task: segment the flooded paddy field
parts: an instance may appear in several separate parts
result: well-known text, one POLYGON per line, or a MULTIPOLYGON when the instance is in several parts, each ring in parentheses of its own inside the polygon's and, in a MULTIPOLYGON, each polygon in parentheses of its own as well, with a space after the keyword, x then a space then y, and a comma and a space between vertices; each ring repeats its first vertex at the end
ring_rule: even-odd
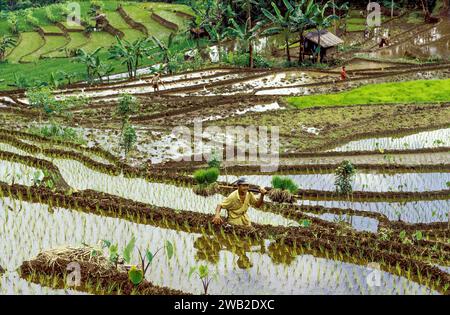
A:
MULTIPOLYGON (((100 74, 90 84, 87 79, 41 91, 37 102, 31 89, 11 85, 11 91, 0 91, 0 282, 0 294, 227 294, 433 295, 450 294, 450 249, 449 245, 450 181, 450 98, 445 95, 450 74, 448 60, 450 25, 444 18, 433 24, 417 22, 420 12, 411 11, 383 17, 382 26, 365 38, 362 30, 338 34, 345 42, 318 64, 309 57, 298 65, 300 33, 289 34, 290 51, 282 34, 258 36, 254 39, 255 67, 224 62, 225 58, 243 58, 246 45, 226 38, 219 45, 204 38, 190 48, 173 56, 169 48, 166 60, 140 66, 134 79, 128 73, 100 74), (259 185, 267 189, 263 205, 251 200, 245 218, 252 226, 235 225, 222 208, 220 223, 215 212, 229 194, 239 188, 233 183, 244 176, 256 200, 260 199, 259 185), (75 287, 67 283, 66 263, 71 259, 83 266, 85 285, 75 287), (266 127, 276 151, 272 161, 261 155, 270 145, 245 133, 252 128, 266 127), (398 98, 403 82, 427 88, 416 99, 398 98), (205 270, 212 279, 206 293, 194 270, 205 270), (141 253, 151 260, 148 270, 141 269, 141 253), (154 70, 162 72, 158 88, 152 83, 154 70), (377 47, 386 32, 391 40, 387 47, 377 47), (348 80, 340 80, 342 65, 347 65, 348 80), (309 104, 305 101, 311 96, 331 100, 328 104, 319 99, 309 104), (135 285, 132 275, 137 269, 143 278, 135 285), (174 58, 193 67, 175 68, 174 58), (275 162, 275 170, 264 171, 265 162, 275 162), (370 275, 379 274, 380 284, 372 285, 370 275), (380 90, 381 96, 365 92, 364 87, 380 90), (249 159, 250 152, 256 152, 259 159, 249 159), (291 53, 291 62, 286 61, 286 50, 291 53), (233 158, 244 151, 244 160, 233 158), (219 46, 225 56, 219 58, 219 46)), ((353 15, 351 27, 359 26, 361 18, 353 15)), ((134 35, 144 31, 133 29, 134 35)))

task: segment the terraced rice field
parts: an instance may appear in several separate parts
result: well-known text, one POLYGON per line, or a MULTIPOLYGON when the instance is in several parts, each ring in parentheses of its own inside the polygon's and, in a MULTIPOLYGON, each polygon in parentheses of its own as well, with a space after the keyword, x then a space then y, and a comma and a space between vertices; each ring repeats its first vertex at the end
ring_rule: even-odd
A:
POLYGON ((34 52, 26 56, 21 60, 24 62, 33 62, 38 60, 41 58, 48 58, 47 54, 53 53, 53 52, 61 50, 68 44, 69 40, 64 36, 45 36, 45 44, 41 48, 34 52))
POLYGON ((58 26, 54 25, 46 25, 41 27, 44 32, 47 33, 57 33, 62 35, 63 33, 63 31, 58 26))
MULTIPOLYGON (((345 57, 344 51, 340 56, 348 66, 351 80, 338 81, 340 67, 279 68, 207 67, 181 73, 163 73, 159 92, 150 83, 149 68, 140 68, 141 77, 124 81, 125 75, 119 73, 111 83, 76 83, 53 90, 55 102, 81 96, 86 98, 85 104, 71 105, 60 114, 48 116, 30 105, 30 95, 22 90, 0 92, 0 218, 0 254, 0 289, 0 293, 23 294, 204 294, 204 289, 198 275, 190 276, 193 267, 207 269, 212 277, 207 294, 267 294, 450 295, 450 99, 447 94, 450 66, 444 61, 413 63, 345 57), (246 177, 251 191, 259 198, 258 187, 263 186, 268 191, 261 206, 253 204, 247 212, 252 227, 231 224, 230 218, 223 216, 220 224, 214 220, 216 207, 238 187, 233 183, 242 176, 246 177), (74 262, 81 266, 83 284, 77 286, 67 281, 67 266, 74 262), (133 126, 137 140, 128 153, 124 151, 124 120, 133 126), (152 262, 137 285, 133 283, 134 264, 140 269, 142 251, 152 262), (124 92, 136 100, 135 109, 125 119, 118 114, 118 107, 125 101, 124 92), (255 127, 268 127, 269 145, 249 132, 255 127), (201 181, 201 172, 214 164, 218 170, 217 178, 212 174, 208 185, 201 181), (345 192, 337 180, 351 170, 345 192), (275 176, 281 176, 291 183, 285 190, 275 176), (251 152, 260 154, 256 160, 247 155, 251 152)), ((68 40, 61 36, 46 36, 46 44, 31 32, 21 34, 33 42, 22 41, 11 55, 14 61, 33 62, 42 57, 64 57, 65 51, 81 47, 89 52, 115 43, 115 38, 104 32, 93 32, 88 39, 81 33, 70 32, 68 40)), ((384 19, 385 26, 395 25, 391 47, 383 49, 374 48, 379 34, 360 45, 378 57, 415 45, 426 49, 446 39, 447 24, 418 25, 406 15, 392 20, 384 19)), ((171 10, 193 13, 184 6, 148 3, 124 3, 124 9, 134 20, 145 25, 150 34, 165 40, 172 31, 151 19, 151 10, 185 30, 185 20, 171 10)), ((112 25, 124 32, 128 41, 144 35, 131 28, 116 11, 117 1, 105 2, 103 9, 112 25)), ((348 26, 358 31, 363 23, 353 12, 348 26)))
POLYGON ((164 26, 155 21, 151 19, 150 15, 150 11, 142 7, 138 7, 134 5, 124 5, 123 7, 127 14, 134 20, 144 25, 147 29, 149 35, 155 36, 162 40, 166 40, 169 36, 172 31, 164 26))
POLYGON ((106 14, 107 19, 114 28, 118 29, 124 33, 125 37, 125 39, 131 42, 132 42, 140 38, 142 38, 146 36, 141 32, 137 30, 131 28, 126 22, 120 15, 118 12, 114 11, 108 11, 106 14))
POLYGON ((22 58, 25 59, 29 55, 41 48, 45 43, 41 36, 36 32, 25 32, 21 34, 22 38, 19 45, 14 49, 8 57, 8 60, 12 63, 16 63, 20 62, 22 58))
POLYGON ((71 51, 75 50, 79 48, 83 48, 92 40, 84 34, 80 32, 71 32, 69 33, 68 34, 69 38, 69 42, 62 49, 58 49, 58 50, 47 54, 48 58, 65 57, 67 56, 66 51, 71 51))
POLYGON ((105 50, 106 50, 117 42, 115 38, 115 37, 108 33, 104 32, 94 32, 90 34, 90 39, 87 43, 87 44, 82 47, 86 52, 92 52, 96 50, 97 48, 101 47, 105 50))

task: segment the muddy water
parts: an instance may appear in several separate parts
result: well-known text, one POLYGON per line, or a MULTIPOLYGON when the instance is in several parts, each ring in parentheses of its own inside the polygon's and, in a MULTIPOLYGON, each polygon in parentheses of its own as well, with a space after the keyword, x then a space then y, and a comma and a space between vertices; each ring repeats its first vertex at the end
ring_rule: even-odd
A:
MULTIPOLYGON (((80 190, 91 189, 151 204, 156 206, 167 207, 177 210, 188 210, 196 212, 213 214, 217 205, 222 201, 224 197, 220 195, 216 195, 208 197, 199 196, 193 193, 192 189, 179 187, 171 185, 148 182, 142 179, 131 179, 120 176, 112 176, 95 171, 87 168, 79 162, 59 159, 54 159, 53 162, 60 170, 63 177, 70 186, 80 190)), ((288 220, 278 215, 263 212, 250 208, 249 215, 252 221, 263 224, 282 225, 299 225, 294 221, 288 220)))
POLYGON ((283 93, 276 92, 279 90, 292 89, 287 87, 291 85, 300 85, 317 82, 326 75, 318 73, 298 71, 289 71, 285 72, 280 72, 268 75, 264 77, 237 83, 227 86, 209 89, 205 89, 201 91, 190 93, 180 93, 175 95, 184 96, 188 95, 192 96, 196 95, 203 96, 226 95, 245 94, 254 93, 257 95, 262 95, 266 93, 265 91, 258 91, 258 89, 265 88, 272 88, 268 94, 278 94, 283 95, 283 93))
POLYGON ((15 184, 27 185, 29 186, 33 184, 33 177, 36 172, 40 173, 39 179, 43 179, 43 173, 38 171, 38 169, 30 167, 20 163, 16 163, 3 160, 0 159, 0 180, 10 184, 17 183, 15 184))
MULTIPOLYGON (((115 96, 126 93, 133 94, 141 94, 154 92, 154 90, 150 80, 147 80, 148 85, 139 87, 116 85, 109 86, 102 90, 98 91, 87 91, 75 92, 66 94, 60 97, 63 99, 67 97, 80 95, 80 94, 86 97, 102 97, 115 96)), ((195 75, 190 81, 184 81, 180 82, 176 81, 171 77, 166 80, 162 78, 160 86, 161 91, 169 89, 189 87, 189 86, 214 83, 215 82, 225 80, 235 79, 243 75, 240 73, 229 74, 220 70, 216 72, 223 75, 213 78, 203 78, 202 75, 203 72, 199 72, 199 75, 195 75)), ((212 73, 210 71, 203 73, 212 73)), ((141 80, 140 83, 144 83, 141 80)))
POLYGON ((373 57, 384 58, 393 58, 416 57, 422 59, 426 59, 432 57, 439 57, 445 59, 450 58, 449 41, 447 40, 441 40, 450 35, 450 20, 447 19, 438 24, 430 30, 419 34, 407 42, 396 45, 379 50, 369 54, 373 57))
POLYGON ((7 272, 0 277, 0 295, 86 295, 86 293, 73 290, 69 289, 54 289, 46 287, 36 284, 28 282, 20 277, 18 273, 14 271, 10 272, 7 272))
POLYGON ((296 203, 300 205, 317 205, 332 208, 350 209, 373 212, 384 214, 392 221, 398 221, 399 219, 405 222, 414 223, 447 222, 450 209, 450 200, 417 201, 403 202, 374 202, 342 201, 320 201, 300 200, 296 203))
MULTIPOLYGON (((51 161, 59 168, 62 176, 71 187, 80 190, 91 189, 111 194, 161 207, 168 207, 178 211, 187 210, 196 212, 214 214, 215 208, 225 197, 219 194, 208 197, 199 196, 193 193, 192 189, 163 184, 149 182, 143 179, 131 179, 120 176, 113 176, 95 171, 76 161, 59 159, 52 159, 42 155, 36 157, 51 161)), ((15 177, 15 183, 31 186, 33 183, 33 175, 36 170, 32 169, 29 170, 23 165, 0 160, 0 180, 12 184, 11 174, 17 174, 15 177)), ((248 213, 252 222, 264 224, 291 226, 298 226, 297 222, 285 218, 279 215, 260 211, 250 207, 248 213)), ((20 150, 12 148, 11 152, 26 155, 30 155, 20 150)), ((4 149, 8 149, 9 145, 2 145, 4 149)))
POLYGON ((410 150, 426 148, 446 147, 450 147, 450 128, 442 129, 431 131, 421 132, 406 136, 396 137, 387 137, 371 138, 353 141, 329 151, 368 151, 389 150, 410 150))
POLYGON ((375 219, 362 216, 353 216, 345 214, 341 215, 330 213, 319 214, 305 213, 305 214, 322 219, 328 221, 337 223, 342 222, 349 224, 354 229, 358 231, 366 231, 374 233, 378 232, 378 227, 379 221, 375 219))
MULTIPOLYGON (((447 182, 450 182, 450 173, 411 173, 389 174, 365 173, 358 172, 355 176, 352 185, 354 191, 373 191, 377 192, 398 191, 425 191, 442 190, 447 189, 447 182)), ((300 189, 309 189, 329 191, 335 191, 335 186, 334 184, 335 178, 334 174, 324 174, 292 175, 284 174, 280 176, 291 178, 297 184, 300 189)), ((272 186, 271 182, 273 175, 245 175, 250 183, 267 187, 272 186)), ((233 182, 239 177, 230 175, 228 176, 220 176, 219 180, 233 182)))
MULTIPOLYGON (((118 244, 119 249, 124 248, 132 236, 136 236, 136 248, 132 256, 132 262, 137 263, 137 248, 142 250, 149 247, 153 252, 167 240, 174 244, 174 257, 170 260, 163 254, 156 255, 146 277, 150 281, 156 284, 198 294, 201 293, 201 281, 195 277, 188 278, 190 267, 205 263, 211 271, 217 272, 217 279, 211 283, 209 294, 377 294, 437 294, 425 287, 401 277, 381 271, 381 285, 372 287, 367 284, 366 278, 373 270, 363 266, 324 259, 308 255, 290 257, 285 264, 269 241, 256 244, 236 242, 234 251, 225 242, 204 236, 138 224, 119 219, 105 217, 57 208, 49 212, 48 206, 23 202, 24 211, 7 211, 7 206, 12 204, 10 199, 6 198, 0 201, 0 219, 3 223, 0 227, 0 248, 2 253, 15 253, 0 256, 0 263, 9 271, 13 271, 25 260, 35 257, 39 252, 61 246, 79 246, 83 243, 95 245, 101 240, 105 239, 118 244), (215 244, 216 252, 208 251, 207 257, 197 250, 208 244, 215 244)), ((21 280, 13 279, 9 286, 19 287, 21 280)))

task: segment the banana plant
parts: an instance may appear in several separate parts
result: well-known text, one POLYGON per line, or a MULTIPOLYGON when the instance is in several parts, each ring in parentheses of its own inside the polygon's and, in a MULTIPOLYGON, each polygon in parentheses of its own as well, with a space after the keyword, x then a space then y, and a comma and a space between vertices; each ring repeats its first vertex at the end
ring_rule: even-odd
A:
POLYGON ((156 37, 154 36, 150 36, 153 41, 155 45, 160 51, 160 55, 164 64, 168 64, 173 56, 172 57, 171 48, 173 47, 174 43, 174 37, 175 37, 174 33, 171 33, 166 43, 160 40, 156 37))
POLYGON ((279 33, 283 34, 284 39, 286 48, 286 54, 288 63, 292 62, 291 61, 290 51, 289 44, 289 37, 291 30, 291 17, 294 12, 294 5, 288 0, 282 0, 286 8, 284 15, 281 12, 277 5, 273 2, 271 4, 275 13, 273 14, 268 10, 262 7, 262 12, 266 17, 271 24, 272 22, 272 26, 264 31, 263 34, 274 34, 279 33))
POLYGON ((207 31, 211 39, 217 43, 219 62, 220 63, 222 59, 222 44, 226 37, 226 32, 222 31, 220 26, 216 26, 208 25, 204 27, 207 31))
POLYGON ((293 12, 290 17, 291 32, 299 32, 299 58, 298 60, 300 64, 304 59, 304 52, 303 48, 304 40, 304 34, 305 30, 313 26, 313 19, 317 12, 317 7, 313 0, 301 0, 295 7, 293 12))
POLYGON ((101 46, 94 51, 95 52, 89 53, 82 49, 78 49, 76 52, 76 56, 74 59, 75 62, 83 63, 86 67, 86 71, 87 79, 90 83, 93 83, 95 78, 98 77, 101 81, 101 77, 99 74, 100 67, 102 63, 101 62, 99 57, 98 54, 102 48, 101 46))
POLYGON ((313 24, 317 31, 318 35, 318 43, 317 48, 315 54, 317 54, 317 62, 321 61, 320 56, 321 58, 321 32, 331 26, 332 22, 339 18, 335 15, 327 15, 327 9, 331 6, 332 6, 331 2, 329 1, 321 8, 317 5, 318 14, 315 15, 312 19, 313 24))
POLYGON ((247 47, 247 53, 249 53, 249 63, 248 65, 251 69, 253 66, 253 41, 258 37, 258 32, 262 25, 262 23, 257 23, 254 27, 250 28, 249 27, 250 20, 247 20, 244 25, 239 25, 234 19, 230 19, 231 26, 227 28, 226 32, 227 36, 236 39, 240 42, 242 47, 247 47))

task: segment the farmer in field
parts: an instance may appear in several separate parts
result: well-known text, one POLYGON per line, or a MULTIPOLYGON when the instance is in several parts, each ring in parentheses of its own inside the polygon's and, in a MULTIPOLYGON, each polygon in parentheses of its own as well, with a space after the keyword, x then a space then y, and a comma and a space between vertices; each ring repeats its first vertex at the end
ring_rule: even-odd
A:
POLYGON ((348 78, 347 71, 346 73, 346 68, 347 67, 343 66, 341 72, 341 80, 344 81, 342 80, 347 80, 348 78))
POLYGON ((251 223, 247 213, 249 206, 254 206, 252 207, 258 208, 262 206, 264 201, 264 195, 266 194, 266 190, 260 186, 260 196, 258 200, 255 197, 253 193, 248 191, 249 189, 249 184, 245 178, 240 178, 233 184, 237 184, 238 189, 233 192, 221 203, 217 207, 215 216, 212 221, 215 224, 221 224, 224 222, 220 216, 221 209, 226 209, 228 212, 227 222, 231 224, 238 225, 251 226, 251 223))
POLYGON ((152 78, 151 83, 153 87, 154 91, 154 92, 159 91, 160 77, 160 73, 156 73, 152 78))

